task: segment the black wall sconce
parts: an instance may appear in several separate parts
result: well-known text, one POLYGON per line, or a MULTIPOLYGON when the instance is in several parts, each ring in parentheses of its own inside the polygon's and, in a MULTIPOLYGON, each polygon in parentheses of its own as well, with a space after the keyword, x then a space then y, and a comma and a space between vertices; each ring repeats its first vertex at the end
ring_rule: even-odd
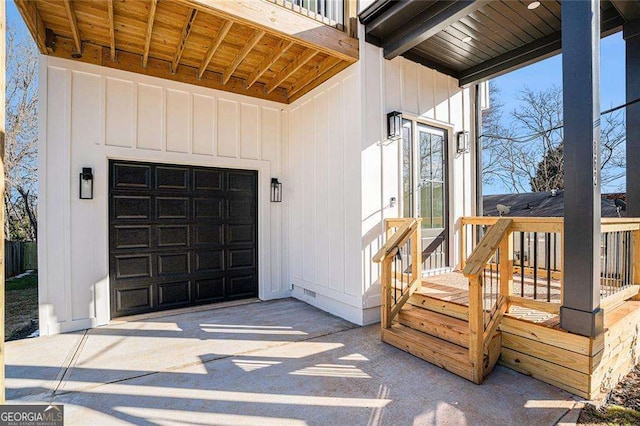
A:
POLYGON ((460 154, 469 152, 469 132, 467 131, 461 131, 456 133, 456 151, 460 154))
POLYGON ((93 177, 92 168, 82 168, 82 171, 79 176, 79 199, 93 199, 93 177))
POLYGON ((387 139, 399 139, 402 135, 402 113, 395 111, 387 114, 387 124, 388 126, 387 139))
POLYGON ((279 182, 277 178, 272 178, 271 181, 271 202, 281 202, 282 200, 282 183, 279 182))

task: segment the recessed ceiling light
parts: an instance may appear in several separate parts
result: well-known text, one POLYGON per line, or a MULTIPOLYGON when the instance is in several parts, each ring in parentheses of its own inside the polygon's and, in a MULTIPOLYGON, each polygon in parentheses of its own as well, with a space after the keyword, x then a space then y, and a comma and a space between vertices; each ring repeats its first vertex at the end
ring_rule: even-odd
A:
POLYGON ((527 8, 530 10, 533 10, 537 8, 541 5, 540 1, 534 1, 529 4, 528 4, 527 8))
POLYGON ((470 43, 472 41, 472 37, 471 36, 467 36, 462 39, 462 41, 466 43, 470 43))

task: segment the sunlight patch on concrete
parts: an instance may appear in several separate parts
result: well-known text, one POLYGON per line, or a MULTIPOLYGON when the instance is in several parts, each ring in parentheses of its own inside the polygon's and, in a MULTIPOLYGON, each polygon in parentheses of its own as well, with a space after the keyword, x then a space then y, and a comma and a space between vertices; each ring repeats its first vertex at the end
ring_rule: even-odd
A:
POLYGON ((233 364, 241 369, 246 372, 250 372, 275 365, 282 364, 278 361, 254 360, 246 360, 242 359, 238 360, 232 360, 233 364))
POLYGON ((280 393, 266 393, 231 391, 213 390, 190 388, 177 388, 168 386, 138 385, 115 383, 95 388, 91 391, 100 397, 103 401, 110 398, 139 397, 168 398, 166 400, 184 399, 214 402, 216 401, 225 402, 255 404, 280 404, 284 405, 337 407, 354 408, 374 408, 383 407, 390 403, 390 399, 360 398, 303 395, 280 393))
POLYGON ((137 407, 116 407, 117 410, 125 414, 129 417, 145 420, 147 424, 170 425, 180 424, 199 425, 206 425, 213 424, 222 426, 231 425, 244 425, 267 424, 294 426, 307 425, 305 421, 297 419, 235 414, 230 414, 203 412, 200 413, 191 411, 157 409, 153 409, 137 407))
POLYGON ((358 353, 354 353, 349 355, 339 358, 339 360, 346 361, 369 361, 369 359, 363 355, 362 355, 358 353))
POLYGON ((318 364, 311 367, 306 367, 302 369, 291 372, 292 375, 298 375, 322 377, 332 377, 355 378, 371 378, 370 376, 358 368, 352 365, 324 364, 318 364))

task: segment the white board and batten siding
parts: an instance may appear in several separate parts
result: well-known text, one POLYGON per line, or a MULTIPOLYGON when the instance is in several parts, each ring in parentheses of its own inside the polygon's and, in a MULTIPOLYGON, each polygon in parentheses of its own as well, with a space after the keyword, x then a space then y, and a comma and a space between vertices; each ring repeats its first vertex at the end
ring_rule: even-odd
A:
POLYGON ((366 323, 379 321, 380 289, 380 267, 370 261, 383 243, 384 218, 401 217, 401 202, 392 207, 390 201, 392 196, 401 201, 400 140, 386 140, 386 113, 399 110, 405 117, 446 130, 448 135, 448 197, 450 240, 449 256, 452 267, 458 263, 458 228, 457 219, 465 215, 471 215, 475 210, 473 202, 473 158, 471 153, 457 154, 455 148, 455 133, 462 130, 471 132, 473 141, 472 104, 472 89, 460 89, 455 79, 401 57, 389 61, 383 58, 382 49, 366 43, 361 43, 360 60, 363 65, 363 101, 366 106, 364 114, 362 149, 362 220, 363 308, 366 323))
POLYGON ((388 205, 391 197, 401 200, 399 142, 386 140, 386 112, 398 110, 408 116, 446 129, 449 133, 449 198, 452 264, 457 263, 457 229, 453 219, 472 213, 472 155, 455 153, 452 143, 455 131, 472 129, 470 91, 459 89, 453 79, 402 58, 385 61, 380 49, 361 41, 361 60, 289 105, 280 104, 126 72, 50 57, 41 58, 40 80, 39 231, 40 282, 39 287, 41 334, 51 334, 95 326, 109 322, 108 159, 259 170, 259 297, 265 299, 293 296, 359 325, 378 321, 380 300, 379 267, 370 260, 383 242, 383 218, 400 216, 399 208, 388 205), (78 200, 78 175, 83 167, 93 167, 95 178, 94 201, 78 200), (269 202, 270 177, 278 177, 283 184, 283 203, 269 202))
POLYGON ((363 324, 362 309, 362 293, 359 220, 358 213, 360 206, 360 168, 361 112, 363 108, 361 101, 360 64, 355 64, 310 92, 289 106, 289 148, 286 161, 289 165, 287 179, 288 185, 285 196, 291 199, 288 212, 290 278, 293 285, 293 296, 357 324, 363 324))
POLYGON ((262 300, 290 296, 283 259, 282 219, 285 203, 270 203, 270 177, 280 177, 283 172, 281 151, 287 149, 287 114, 285 105, 87 64, 44 56, 41 60, 40 79, 39 212, 39 289, 41 334, 50 334, 95 326, 109 322, 108 159, 258 170, 259 184, 259 294, 262 300), (94 174, 94 200, 80 200, 78 196, 78 177, 83 167, 92 167, 94 174))

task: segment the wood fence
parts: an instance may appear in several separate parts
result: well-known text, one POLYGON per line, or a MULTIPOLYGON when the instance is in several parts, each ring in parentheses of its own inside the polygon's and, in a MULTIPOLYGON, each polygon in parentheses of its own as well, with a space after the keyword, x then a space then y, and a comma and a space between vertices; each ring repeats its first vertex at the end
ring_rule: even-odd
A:
POLYGON ((29 241, 5 241, 5 276, 8 278, 18 275, 28 270, 37 269, 37 243, 29 241))

